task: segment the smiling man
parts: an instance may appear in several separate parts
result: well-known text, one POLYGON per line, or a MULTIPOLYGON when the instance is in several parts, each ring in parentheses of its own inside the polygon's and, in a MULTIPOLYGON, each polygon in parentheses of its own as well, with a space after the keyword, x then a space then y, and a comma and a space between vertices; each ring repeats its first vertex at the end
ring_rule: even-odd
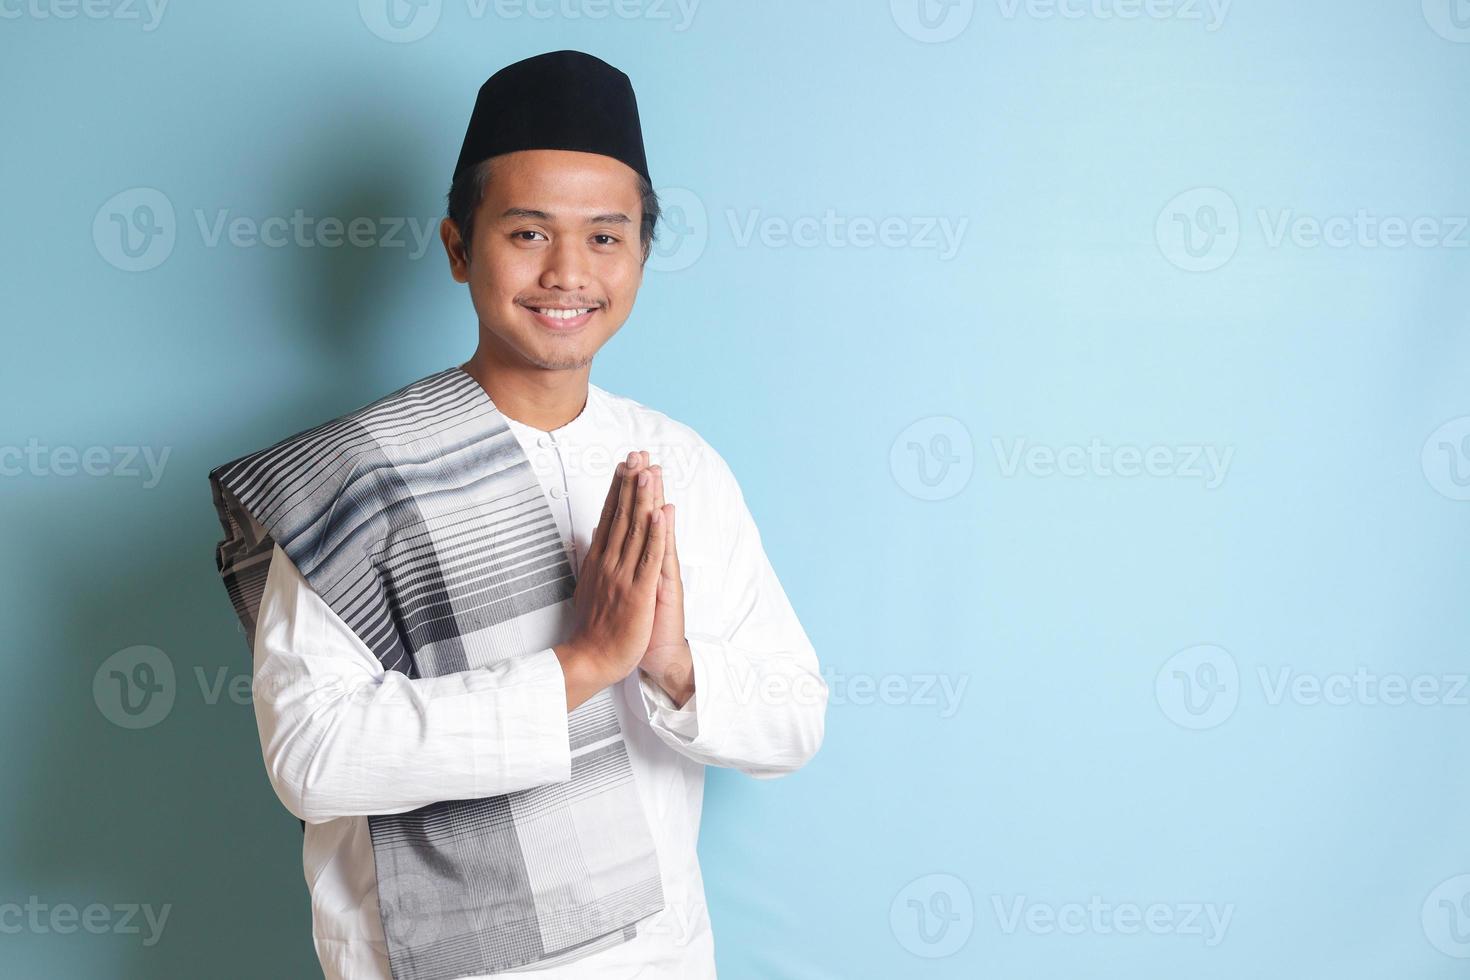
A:
POLYGON ((212 494, 224 531, 215 560, 254 654, 254 706, 269 780, 282 801, 302 822, 315 945, 326 977, 434 980, 491 976, 691 980, 715 976, 713 942, 696 851, 706 765, 772 778, 802 767, 822 744, 827 693, 814 652, 764 552, 758 531, 729 466, 692 428, 590 383, 592 358, 630 316, 658 218, 633 90, 626 75, 584 52, 557 51, 510 65, 481 86, 454 174, 441 235, 452 276, 466 285, 478 322, 478 348, 466 363, 434 372, 362 407, 210 471, 212 494))

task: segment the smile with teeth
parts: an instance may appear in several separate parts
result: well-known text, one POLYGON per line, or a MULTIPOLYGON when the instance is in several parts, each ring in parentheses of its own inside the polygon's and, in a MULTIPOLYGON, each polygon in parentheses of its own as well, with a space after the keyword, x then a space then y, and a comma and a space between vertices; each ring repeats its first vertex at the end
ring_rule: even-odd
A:
POLYGON ((527 307, 537 313, 555 319, 572 319, 590 312, 594 308, 549 308, 527 307))

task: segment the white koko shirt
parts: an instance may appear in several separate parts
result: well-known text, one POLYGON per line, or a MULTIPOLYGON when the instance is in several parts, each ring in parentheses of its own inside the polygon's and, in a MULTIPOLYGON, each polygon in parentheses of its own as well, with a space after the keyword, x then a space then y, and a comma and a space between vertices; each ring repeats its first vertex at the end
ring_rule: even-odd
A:
MULTIPOLYGON (((656 846, 666 908, 640 921, 636 939, 558 966, 496 974, 554 980, 581 978, 692 980, 715 977, 713 941, 696 850, 706 765, 726 766, 763 779, 796 770, 812 757, 823 739, 827 691, 814 652, 763 550, 758 532, 729 466, 694 430, 657 411, 589 384, 587 403, 576 419, 550 433, 507 419, 538 475, 574 569, 580 569, 617 463, 634 450, 647 450, 664 471, 665 499, 676 504, 675 531, 685 590, 686 635, 693 655, 696 694, 680 709, 637 669, 613 690, 638 790, 656 846)), ((388 980, 390 974, 376 891, 375 865, 366 815, 404 812, 438 801, 498 795, 571 778, 564 677, 552 648, 486 668, 422 679, 388 671, 310 586, 277 544, 259 609, 254 654, 254 704, 268 777, 286 809, 306 822, 302 859, 311 898, 314 944, 328 980, 388 980)))

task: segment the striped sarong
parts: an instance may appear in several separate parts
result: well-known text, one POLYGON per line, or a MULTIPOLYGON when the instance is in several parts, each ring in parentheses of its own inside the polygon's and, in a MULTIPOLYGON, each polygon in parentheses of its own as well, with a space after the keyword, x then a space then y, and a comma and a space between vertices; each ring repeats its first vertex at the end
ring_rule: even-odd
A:
MULTIPOLYGON (((541 487, 513 432, 478 382, 457 365, 423 378, 358 409, 211 470, 208 479, 225 536, 216 549, 216 564, 253 652, 256 618, 274 546, 278 543, 314 589, 381 661, 385 668, 421 678, 475 669, 561 643, 570 633, 575 576, 541 487)), ((443 980, 567 962, 634 938, 637 921, 664 907, 658 864, 610 690, 605 689, 572 712, 568 720, 572 760, 570 780, 492 798, 441 801, 407 813, 368 816, 376 865, 378 896, 392 974, 398 980, 443 980)))

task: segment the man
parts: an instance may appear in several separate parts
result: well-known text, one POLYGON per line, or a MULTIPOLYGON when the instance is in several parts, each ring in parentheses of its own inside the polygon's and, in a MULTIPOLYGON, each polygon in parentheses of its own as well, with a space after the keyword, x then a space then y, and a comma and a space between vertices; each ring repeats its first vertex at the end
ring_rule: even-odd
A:
POLYGON ((285 806, 303 821, 315 945, 327 978, 451 978, 484 976, 714 978, 713 944, 696 850, 706 764, 770 778, 802 767, 822 743, 827 692, 811 645, 770 565, 738 485, 726 462, 687 425, 589 382, 592 359, 630 315, 657 218, 632 85, 621 72, 583 52, 556 51, 503 68, 481 87, 457 165, 441 236, 454 279, 468 284, 480 342, 469 362, 433 373, 361 408, 210 471, 224 534, 216 560, 254 653, 254 703, 268 776, 285 806))

